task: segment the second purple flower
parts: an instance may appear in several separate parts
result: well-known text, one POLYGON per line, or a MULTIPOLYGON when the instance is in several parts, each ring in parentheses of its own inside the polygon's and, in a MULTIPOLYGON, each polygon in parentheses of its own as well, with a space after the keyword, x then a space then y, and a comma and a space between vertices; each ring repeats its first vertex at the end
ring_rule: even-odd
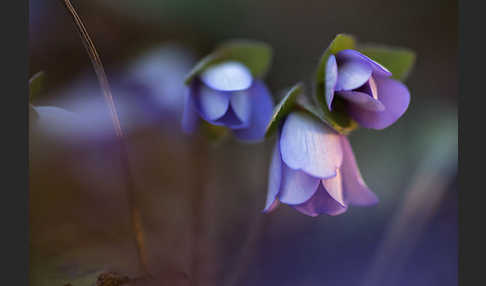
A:
POLYGON ((270 61, 270 55, 269 48, 261 42, 235 41, 224 45, 215 52, 204 59, 196 66, 186 82, 188 86, 188 93, 186 99, 182 123, 184 131, 191 134, 198 126, 202 120, 212 125, 225 127, 231 130, 235 137, 244 141, 258 141, 264 138, 267 125, 272 115, 274 104, 271 94, 261 78, 265 73, 270 61))

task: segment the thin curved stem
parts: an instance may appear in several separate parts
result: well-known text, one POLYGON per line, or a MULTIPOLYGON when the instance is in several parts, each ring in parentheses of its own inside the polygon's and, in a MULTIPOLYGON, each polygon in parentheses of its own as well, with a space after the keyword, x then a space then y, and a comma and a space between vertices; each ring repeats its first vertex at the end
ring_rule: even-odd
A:
POLYGON ((120 155, 122 171, 130 210, 131 222, 136 246, 141 268, 145 275, 151 276, 148 270, 148 262, 146 254, 145 243, 141 220, 141 214, 137 204, 133 179, 129 165, 128 153, 124 134, 122 130, 118 114, 104 68, 98 53, 93 42, 90 37, 81 19, 73 6, 69 0, 59 0, 65 7, 72 17, 83 43, 89 56, 95 71, 105 99, 120 147, 120 155))

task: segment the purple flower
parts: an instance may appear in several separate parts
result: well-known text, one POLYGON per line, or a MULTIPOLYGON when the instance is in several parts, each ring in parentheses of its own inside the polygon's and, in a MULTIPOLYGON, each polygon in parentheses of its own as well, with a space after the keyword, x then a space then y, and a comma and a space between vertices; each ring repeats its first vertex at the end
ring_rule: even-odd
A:
POLYGON ((332 105, 333 101, 336 96, 347 102, 346 106, 348 114, 362 126, 367 128, 378 129, 382 129, 388 127, 401 117, 408 107, 410 100, 410 95, 406 86, 400 82, 390 78, 392 74, 383 66, 360 53, 354 50, 347 49, 339 52, 335 55, 330 55, 326 65, 326 76, 325 80, 326 84, 325 96, 329 110, 332 110, 332 105))
POLYGON ((305 215, 316 216, 324 213, 330 215, 337 215, 346 211, 349 205, 370 205, 378 202, 377 196, 367 187, 362 178, 349 142, 345 136, 337 133, 309 114, 300 111, 289 114, 283 124, 274 150, 270 167, 267 200, 264 212, 269 212, 276 208, 279 202, 286 203, 305 215))
POLYGON ((241 63, 233 61, 229 61, 209 67, 205 70, 196 78, 191 82, 185 104, 182 124, 185 132, 190 133, 194 131, 197 127, 198 121, 202 119, 214 125, 224 126, 230 128, 238 139, 248 141, 255 141, 263 138, 267 124, 271 118, 274 104, 270 92, 262 81, 253 77, 249 69, 241 63))

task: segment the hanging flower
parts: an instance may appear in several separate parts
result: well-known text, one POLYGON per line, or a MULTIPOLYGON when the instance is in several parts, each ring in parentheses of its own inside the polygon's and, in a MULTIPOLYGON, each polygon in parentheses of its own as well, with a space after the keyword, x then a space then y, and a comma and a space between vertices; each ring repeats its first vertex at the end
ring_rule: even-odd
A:
POLYGON ((360 173, 348 139, 330 128, 313 116, 303 111, 293 111, 284 119, 273 154, 269 172, 269 179, 267 200, 264 212, 269 212, 275 209, 280 202, 291 206, 302 213, 311 216, 316 216, 322 214, 337 215, 346 211, 349 205, 371 205, 378 202, 376 195, 367 187, 360 173))
POLYGON ((185 82, 188 87, 188 92, 185 103, 182 124, 183 129, 187 134, 195 131, 202 121, 214 126, 223 126, 230 130, 238 139, 246 141, 258 141, 263 139, 267 124, 271 118, 274 104, 271 94, 262 79, 269 67, 271 59, 271 50, 269 46, 260 42, 244 40, 233 40, 222 45, 209 55, 201 60, 188 75, 185 82))
POLYGON ((368 188, 360 173, 350 144, 346 136, 360 125, 367 128, 382 129, 394 123, 407 110, 410 100, 408 88, 398 80, 406 77, 411 69, 415 60, 415 54, 408 49, 371 45, 357 45, 353 36, 338 33, 323 54, 317 67, 314 85, 314 98, 300 97, 305 89, 300 82, 291 88, 277 105, 267 128, 266 137, 278 130, 278 137, 271 162, 266 206, 264 212, 271 212, 280 202, 289 205, 308 216, 316 216, 321 214, 336 215, 345 212, 350 205, 371 205, 378 202, 376 195, 368 188), (377 59, 387 65, 388 69, 371 58, 377 59))
POLYGON ((334 98, 338 97, 346 102, 346 110, 349 116, 360 124, 363 128, 382 129, 388 127, 401 117, 407 109, 410 101, 410 95, 406 86, 399 81, 389 78, 393 74, 378 63, 357 51, 350 49, 346 49, 339 52, 335 55, 331 54, 327 60, 325 81, 326 85, 325 96, 328 109, 332 111, 334 98))
POLYGON ((194 125, 197 121, 196 118, 200 118, 213 125, 224 126, 232 130, 235 136, 242 140, 258 140, 263 138, 266 126, 272 114, 274 104, 270 92, 262 81, 253 77, 250 71, 244 64, 233 61, 230 61, 212 66, 207 69, 191 82, 184 111, 183 122, 183 127, 185 131, 190 132, 194 129, 194 125))

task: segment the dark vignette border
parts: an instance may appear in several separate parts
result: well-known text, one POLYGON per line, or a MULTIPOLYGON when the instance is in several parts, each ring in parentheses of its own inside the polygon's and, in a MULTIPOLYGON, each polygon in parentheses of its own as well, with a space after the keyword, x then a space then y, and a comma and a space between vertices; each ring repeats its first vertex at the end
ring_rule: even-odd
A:
POLYGON ((484 197, 486 192, 484 188, 485 168, 481 165, 485 155, 479 153, 486 145, 484 138, 485 127, 484 113, 485 92, 478 91, 478 87, 485 81, 486 72, 484 71, 485 57, 481 54, 486 50, 484 26, 485 15, 483 6, 477 1, 459 1, 459 103, 459 128, 458 132, 459 138, 459 175, 460 179, 459 208, 459 285, 484 285, 484 247, 486 239, 485 230, 485 216, 484 197), (471 137, 467 138, 466 134, 471 137))
MULTIPOLYGON (((4 169, 2 173, 3 197, 0 215, 2 219, 2 258, 3 262, 1 284, 6 285, 28 285, 28 111, 27 107, 28 91, 27 84, 29 75, 28 66, 28 0, 15 0, 3 2, 2 13, 2 71, 3 112, 1 112, 2 132, 2 161, 4 169)), ((460 223, 459 274, 459 285, 480 285, 484 283, 482 251, 478 246, 483 245, 486 240, 482 230, 485 226, 483 201, 479 196, 484 194, 483 186, 484 168, 480 165, 466 167, 467 155, 485 146, 483 137, 485 119, 481 119, 483 105, 478 101, 486 99, 485 92, 480 86, 485 76, 482 52, 486 50, 484 42, 484 10, 480 7, 481 1, 459 1, 459 89, 459 166, 460 182, 459 203, 460 207, 459 218, 460 223), (477 135, 471 140, 466 139, 466 129, 477 135)), ((484 156, 474 152, 472 156, 479 163, 484 156)))
POLYGON ((2 262, 0 284, 5 285, 28 285, 29 238, 28 231, 28 150, 28 88, 27 84, 28 78, 28 0, 2 1, 1 16, 1 60, 2 112, 0 112, 2 153, 1 158, 3 168, 2 173, 1 205, 0 209, 2 246, 1 250, 2 262))

